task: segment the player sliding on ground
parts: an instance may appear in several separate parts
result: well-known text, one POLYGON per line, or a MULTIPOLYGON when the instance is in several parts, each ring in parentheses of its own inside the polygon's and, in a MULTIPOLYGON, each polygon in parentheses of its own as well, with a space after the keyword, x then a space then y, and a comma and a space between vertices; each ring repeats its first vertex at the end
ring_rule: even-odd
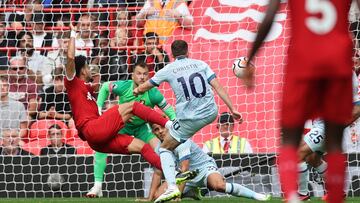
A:
POLYGON ((155 86, 159 86, 163 82, 168 82, 175 93, 176 99, 176 118, 179 119, 174 122, 166 134, 159 150, 160 154, 161 163, 164 175, 168 185, 167 191, 154 201, 157 202, 164 202, 178 197, 182 194, 175 182, 175 163, 173 151, 178 145, 185 142, 190 138, 198 131, 205 126, 213 122, 216 118, 218 113, 218 109, 214 99, 213 88, 228 107, 236 120, 242 119, 240 113, 234 109, 233 105, 228 95, 216 78, 215 74, 205 62, 198 60, 188 58, 188 44, 182 40, 175 40, 171 46, 172 55, 176 60, 156 73, 154 77, 134 89, 134 95, 140 94, 150 89, 155 86))
MULTIPOLYGON (((198 175, 193 179, 186 183, 179 186, 182 196, 186 196, 186 194, 191 193, 197 194, 197 199, 199 199, 201 195, 199 195, 199 188, 207 187, 208 189, 217 191, 218 192, 226 193, 238 197, 244 197, 260 201, 267 201, 271 199, 271 195, 266 195, 258 193, 236 183, 227 183, 218 170, 217 166, 214 159, 205 153, 192 141, 189 138, 187 141, 179 145, 174 151, 177 167, 181 169, 181 171, 197 171, 198 175)), ((153 188, 150 188, 150 194, 147 200, 151 201, 160 196, 164 193, 167 187, 167 183, 165 181, 160 187, 160 179, 158 178, 155 183, 152 183, 153 188)), ((152 124, 153 133, 162 141, 167 133, 167 129, 156 124, 152 124)), ((160 144, 155 151, 159 152, 160 144)))
MULTIPOLYGON (((143 94, 136 96, 133 95, 133 89, 148 80, 149 76, 149 69, 146 63, 140 63, 135 65, 132 75, 132 80, 124 80, 109 82, 105 82, 102 86, 98 95, 97 103, 100 112, 104 105, 105 101, 109 96, 109 94, 114 94, 119 97, 119 105, 127 102, 136 101, 140 102, 149 107, 153 108, 156 106, 160 108, 171 120, 175 120, 175 112, 171 105, 169 105, 164 97, 157 88, 153 88, 143 94)), ((134 115, 119 132, 119 134, 125 134, 130 135, 147 143, 154 149, 158 145, 159 141, 152 133, 151 129, 148 123, 134 115)), ((94 159, 94 170, 95 184, 87 194, 86 197, 102 197, 102 183, 107 163, 107 153, 95 152, 94 159)), ((159 174, 159 171, 155 172, 159 174)))
MULTIPOLYGON (((309 174, 309 169, 308 165, 312 166, 323 179, 324 175, 327 169, 327 162, 320 157, 326 153, 325 148, 325 125, 323 120, 319 119, 315 119, 312 126, 311 130, 305 135, 302 141, 298 152, 300 161, 303 161, 299 165, 299 171, 300 175, 299 182, 298 194, 301 201, 305 201, 310 199, 308 188, 309 174)), ((353 70, 353 79, 352 77, 353 85, 353 103, 352 120, 354 121, 360 117, 360 97, 358 93, 358 78, 353 70)), ((323 195, 323 200, 327 200, 327 194, 323 195)), ((344 192, 344 197, 346 196, 344 192)))
POLYGON ((83 140, 88 142, 89 146, 96 151, 107 153, 126 154, 139 153, 151 164, 157 168, 161 169, 160 159, 150 146, 142 141, 126 134, 118 134, 118 132, 133 115, 135 115, 146 121, 156 123, 164 126, 172 123, 150 108, 145 106, 138 102, 131 102, 117 105, 110 109, 100 116, 98 112, 98 108, 94 97, 92 87, 86 83, 90 78, 90 71, 84 56, 75 56, 75 28, 71 24, 71 37, 68 48, 66 70, 65 84, 76 127, 79 133, 79 137, 83 140))

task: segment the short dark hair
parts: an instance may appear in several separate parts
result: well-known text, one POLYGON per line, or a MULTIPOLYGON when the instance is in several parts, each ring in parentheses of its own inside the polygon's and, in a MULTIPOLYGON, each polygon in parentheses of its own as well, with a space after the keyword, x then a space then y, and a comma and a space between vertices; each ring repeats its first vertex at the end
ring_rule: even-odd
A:
POLYGON ((85 56, 81 55, 77 56, 75 58, 75 64, 76 76, 79 77, 82 69, 84 68, 87 63, 87 58, 85 56))
POLYGON ((159 37, 157 33, 153 32, 147 32, 144 37, 143 39, 145 43, 147 41, 145 40, 152 39, 158 39, 159 37))
POLYGON ((138 62, 134 65, 133 72, 137 66, 141 67, 141 68, 145 69, 145 68, 149 70, 149 69, 148 65, 144 62, 138 62))
POLYGON ((187 55, 188 51, 188 45, 186 41, 182 40, 176 40, 171 44, 171 48, 172 54, 174 57, 183 56, 187 55))

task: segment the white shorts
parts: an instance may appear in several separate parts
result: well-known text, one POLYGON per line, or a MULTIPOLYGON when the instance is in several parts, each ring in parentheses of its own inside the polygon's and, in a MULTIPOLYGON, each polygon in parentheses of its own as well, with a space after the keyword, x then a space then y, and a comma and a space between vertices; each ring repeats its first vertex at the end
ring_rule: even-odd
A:
POLYGON ((217 117, 217 113, 215 113, 205 118, 194 120, 190 119, 184 120, 175 120, 174 119, 173 124, 169 130, 170 135, 176 140, 181 143, 183 143, 188 139, 192 137, 195 133, 207 125, 212 123, 216 118, 217 117))
POLYGON ((206 164, 205 164, 200 168, 199 169, 198 175, 193 179, 192 180, 187 182, 185 187, 189 187, 188 189, 192 188, 201 187, 207 187, 207 179, 210 174, 216 173, 220 174, 220 173, 216 164, 214 161, 211 161, 206 164))
POLYGON ((325 133, 323 123, 319 125, 314 125, 312 128, 303 138, 305 142, 313 152, 318 152, 316 153, 324 154, 325 152, 325 133))

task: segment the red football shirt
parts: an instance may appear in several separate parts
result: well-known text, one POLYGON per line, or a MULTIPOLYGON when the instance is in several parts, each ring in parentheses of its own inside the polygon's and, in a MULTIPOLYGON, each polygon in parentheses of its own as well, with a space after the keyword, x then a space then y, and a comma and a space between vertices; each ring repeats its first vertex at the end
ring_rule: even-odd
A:
POLYGON ((80 134, 79 136, 82 137, 81 133, 81 129, 83 128, 87 121, 99 118, 98 109, 92 87, 84 81, 74 76, 74 80, 69 81, 66 77, 64 82, 68 97, 71 107, 71 109, 76 128, 78 129, 80 134))
POLYGON ((289 0, 291 25, 292 29, 289 50, 288 66, 286 71, 287 73, 306 78, 332 77, 335 76, 347 76, 351 75, 352 57, 352 41, 348 30, 349 26, 348 19, 348 14, 351 2, 350 0, 289 0))

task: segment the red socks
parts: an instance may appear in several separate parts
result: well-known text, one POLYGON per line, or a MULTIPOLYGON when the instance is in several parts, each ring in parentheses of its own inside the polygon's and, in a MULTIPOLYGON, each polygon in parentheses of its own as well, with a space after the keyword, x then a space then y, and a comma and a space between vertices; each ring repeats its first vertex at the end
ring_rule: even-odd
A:
POLYGON ((298 161, 297 150, 295 147, 289 146, 281 146, 280 148, 278 160, 278 164, 280 177, 281 188, 284 193, 285 197, 285 199, 289 199, 289 196, 293 194, 297 194, 298 180, 298 161))
POLYGON ((326 156, 326 160, 328 164, 328 167, 325 181, 326 185, 326 188, 328 192, 328 202, 331 203, 343 203, 344 201, 344 192, 345 170, 345 163, 346 159, 345 155, 340 152, 341 151, 337 152, 332 152, 327 154, 326 156))
POLYGON ((150 123, 153 123, 158 124, 164 127, 168 119, 163 117, 162 115, 158 113, 154 110, 138 102, 134 102, 133 106, 132 113, 142 119, 150 123))
POLYGON ((150 164, 158 169, 162 170, 161 165, 160 157, 156 154, 149 144, 145 144, 141 150, 141 154, 146 161, 150 163, 150 164))

